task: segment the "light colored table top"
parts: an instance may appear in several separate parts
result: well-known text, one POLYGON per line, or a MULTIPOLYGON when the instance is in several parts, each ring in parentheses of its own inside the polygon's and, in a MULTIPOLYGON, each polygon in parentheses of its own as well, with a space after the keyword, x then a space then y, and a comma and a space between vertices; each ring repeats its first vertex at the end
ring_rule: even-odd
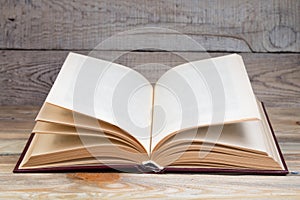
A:
MULTIPOLYGON (((247 199, 261 199, 265 198, 286 199, 300 199, 300 175, 296 174, 290 174, 285 176, 219 175, 195 174, 137 174, 115 173, 66 173, 24 174, 13 174, 12 171, 27 140, 34 123, 34 118, 39 108, 37 107, 8 107, 0 108, 0 125, 1 129, 0 136, 0 199, 24 199, 33 198, 46 199, 50 198, 71 199, 86 199, 100 197, 105 199, 118 198, 122 199, 133 198, 139 199, 144 198, 173 198, 196 199, 201 197, 207 199, 217 199, 221 198, 234 199, 246 198, 247 199)), ((290 108, 270 108, 268 111, 281 148, 290 171, 300 171, 300 128, 299 121, 295 121, 300 118, 300 109, 290 108)))

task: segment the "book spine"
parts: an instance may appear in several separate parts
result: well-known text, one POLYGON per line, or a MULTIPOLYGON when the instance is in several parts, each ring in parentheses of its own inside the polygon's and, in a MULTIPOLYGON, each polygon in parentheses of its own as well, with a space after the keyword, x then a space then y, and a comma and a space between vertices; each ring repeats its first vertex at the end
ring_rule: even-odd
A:
POLYGON ((164 169, 165 168, 159 165, 155 162, 151 160, 147 160, 149 161, 145 161, 140 165, 139 166, 139 171, 141 171, 143 173, 161 173, 164 169))

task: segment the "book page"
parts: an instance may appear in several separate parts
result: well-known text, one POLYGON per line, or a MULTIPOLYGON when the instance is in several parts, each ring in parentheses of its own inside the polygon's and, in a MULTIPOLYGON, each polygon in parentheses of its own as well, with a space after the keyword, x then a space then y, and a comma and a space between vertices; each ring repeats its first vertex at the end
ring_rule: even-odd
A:
MULTIPOLYGON (((213 133, 207 136, 207 131, 208 127, 204 127, 196 128, 196 130, 191 129, 180 132, 175 136, 170 138, 163 143, 160 147, 168 148, 164 146, 172 145, 174 143, 179 143, 175 146, 178 147, 181 143, 188 146, 192 144, 193 141, 201 141, 205 143, 223 145, 238 148, 264 152, 269 153, 267 148, 265 136, 263 135, 270 134, 265 132, 262 126, 262 121, 258 120, 254 120, 252 121, 246 121, 238 123, 227 124, 222 127, 222 133, 218 138, 216 142, 213 135, 213 133)), ((214 125, 217 126, 222 126, 220 125, 214 125)), ((187 148, 186 146, 182 149, 187 148)))
MULTIPOLYGON (((118 64, 74 53, 70 53, 65 61, 57 78, 52 88, 47 97, 46 102, 96 118, 94 124, 98 125, 97 119, 110 123, 119 127, 129 133, 140 141, 143 146, 148 150, 150 145, 151 114, 153 95, 153 89, 151 85, 142 75, 131 69, 118 64)), ((75 112, 73 115, 75 123, 81 123, 81 118, 75 112)))
POLYGON ((160 78, 155 86, 154 91, 153 131, 152 132, 152 148, 162 139, 168 135, 177 131, 187 129, 194 127, 231 123, 248 120, 260 119, 260 115, 254 94, 244 65, 241 56, 235 54, 231 55, 188 63, 178 66, 168 71, 160 78))
POLYGON ((129 160, 133 163, 141 163, 145 159, 144 154, 142 154, 133 148, 121 142, 115 141, 113 147, 110 142, 108 143, 100 137, 94 136, 85 136, 85 140, 89 141, 88 142, 88 146, 83 144, 80 137, 75 135, 53 134, 52 133, 46 134, 47 133, 39 134, 35 133, 32 143, 35 145, 30 145, 29 150, 26 154, 23 161, 21 165, 23 168, 45 166, 53 164, 57 167, 58 166, 64 165, 64 162, 69 162, 73 161, 73 164, 77 165, 81 163, 80 159, 85 159, 93 161, 89 163, 101 163, 105 165, 113 164, 113 160, 129 160), (92 155, 91 152, 93 148, 93 153, 92 155))

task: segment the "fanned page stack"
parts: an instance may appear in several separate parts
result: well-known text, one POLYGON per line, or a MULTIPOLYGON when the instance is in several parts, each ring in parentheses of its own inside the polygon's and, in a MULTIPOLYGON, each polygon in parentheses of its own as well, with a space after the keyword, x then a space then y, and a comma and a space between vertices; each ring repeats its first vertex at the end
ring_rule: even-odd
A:
POLYGON ((130 68, 117 64, 83 55, 70 53, 66 59, 56 80, 36 119, 36 123, 28 142, 13 172, 35 172, 106 171, 112 170, 161 173, 168 172, 191 172, 253 174, 271 174, 285 175, 288 171, 266 113, 263 104, 257 100, 254 94, 244 65, 241 56, 235 54, 187 63, 174 67, 163 74, 153 86, 144 76, 130 68))

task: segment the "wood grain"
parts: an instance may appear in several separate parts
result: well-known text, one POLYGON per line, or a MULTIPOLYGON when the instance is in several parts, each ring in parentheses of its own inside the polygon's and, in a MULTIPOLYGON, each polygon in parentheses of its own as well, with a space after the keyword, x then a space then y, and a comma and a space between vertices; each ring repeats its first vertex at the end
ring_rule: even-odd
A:
POLYGON ((62 174, 37 174, 29 175, 19 174, 12 177, 5 173, 0 175, 3 181, 0 184, 0 198, 14 197, 16 199, 24 199, 24 197, 32 199, 47 199, 51 198, 68 199, 93 199, 97 198, 106 199, 176 199, 179 197, 186 199, 220 199, 224 198, 229 199, 295 199, 299 198, 299 176, 278 177, 264 176, 263 177, 251 176, 242 177, 238 176, 208 175, 196 175, 192 174, 184 175, 171 175, 129 174, 121 174, 119 179, 111 181, 106 181, 104 177, 113 176, 117 174, 94 174, 95 181, 88 181, 70 177, 70 175, 62 174), (95 179, 103 176, 104 181, 99 181, 95 179), (242 180, 244 177, 247 181, 242 180), (24 183, 20 184, 14 185, 17 183, 24 183))
MULTIPOLYGON (((69 51, 15 51, 5 50, 0 52, 0 91, 2 91, 0 98, 0 105, 41 105, 46 97, 69 51)), ((257 54, 245 53, 241 53, 245 63, 254 90, 257 96, 260 100, 265 102, 267 106, 276 107, 278 106, 285 107, 289 106, 300 107, 300 54, 267 54, 261 53, 257 54)), ((97 51, 92 54, 101 58, 119 63, 135 69, 151 80, 162 75, 162 73, 171 67, 190 61, 206 58, 210 55, 206 53, 188 52, 134 52, 112 51, 97 51)), ((212 57, 224 55, 227 53, 210 53, 212 57)), ((88 51, 81 51, 78 53, 88 54, 88 51)))
POLYGON ((300 52, 300 2, 296 0, 241 0, 222 1, 224 0, 202 1, 187 0, 183 1, 164 1, 128 0, 124 1, 112 0, 93 1, 95 0, 78 1, 60 0, 62 1, 46 0, 39 1, 31 0, 0 1, 0 49, 45 49, 90 50, 109 37, 115 36, 114 42, 107 46, 102 46, 102 50, 129 50, 145 47, 146 43, 162 38, 157 47, 162 48, 169 46, 171 51, 226 51, 249 52, 300 52), (136 33, 131 36, 129 40, 125 40, 117 34, 133 29, 145 27, 167 28, 177 31, 172 33, 166 30, 152 32, 145 30, 143 35, 136 33), (180 41, 180 34, 188 36, 203 46, 203 50, 193 44, 189 45, 180 41), (136 37, 140 38, 133 42, 136 37))
MULTIPOLYGON (((0 157, 5 156, 18 155, 22 151, 25 144, 33 127, 35 118, 40 107, 34 106, 0 106, 0 114, 1 118, 0 125, 0 157)), ((269 107, 267 110, 270 117, 271 122, 276 134, 278 140, 289 166, 292 170, 296 170, 300 171, 300 127, 299 123, 300 117, 300 108, 278 108, 269 107), (289 162, 294 162, 290 166, 289 162)))
MULTIPOLYGON (((92 199, 96 198, 107 199, 143 199, 147 198, 151 199, 155 198, 172 199, 184 198, 185 199, 258 199, 299 199, 300 195, 300 181, 299 174, 290 174, 284 177, 268 176, 235 176, 188 174, 164 174, 166 175, 144 174, 110 173, 71 173, 13 174, 12 171, 26 142, 32 128, 34 119, 39 107, 35 106, 0 106, 0 199, 47 199, 51 198, 66 199, 92 199)), ((278 108, 268 107, 268 112, 281 148, 290 171, 300 172, 300 127, 299 123, 300 115, 300 108, 278 108)))

